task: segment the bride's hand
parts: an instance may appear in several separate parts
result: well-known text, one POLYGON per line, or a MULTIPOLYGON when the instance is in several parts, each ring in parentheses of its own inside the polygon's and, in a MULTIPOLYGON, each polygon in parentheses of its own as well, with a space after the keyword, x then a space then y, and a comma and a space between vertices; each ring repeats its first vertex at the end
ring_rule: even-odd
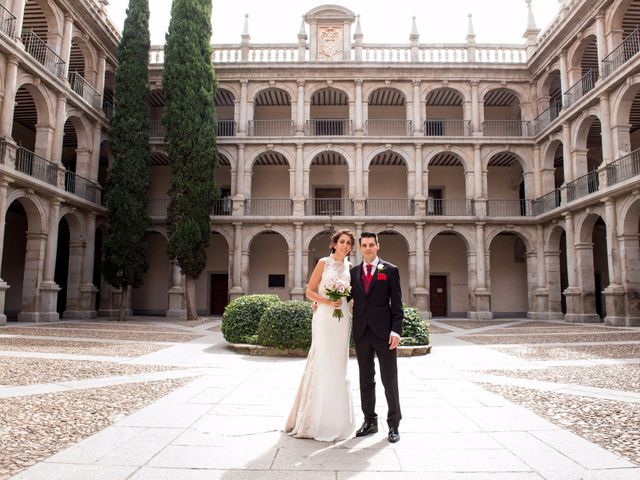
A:
POLYGON ((334 301, 330 301, 330 303, 329 304, 333 306, 333 307, 337 309, 341 308, 343 303, 342 300, 338 300, 334 301))

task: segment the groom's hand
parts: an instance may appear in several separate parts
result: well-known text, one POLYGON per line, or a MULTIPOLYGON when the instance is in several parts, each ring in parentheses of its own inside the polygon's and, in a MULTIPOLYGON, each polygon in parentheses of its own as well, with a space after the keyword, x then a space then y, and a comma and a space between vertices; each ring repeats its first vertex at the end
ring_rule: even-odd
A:
POLYGON ((391 335, 389 337, 389 349, 392 350, 397 348, 400 343, 400 338, 399 336, 391 335))

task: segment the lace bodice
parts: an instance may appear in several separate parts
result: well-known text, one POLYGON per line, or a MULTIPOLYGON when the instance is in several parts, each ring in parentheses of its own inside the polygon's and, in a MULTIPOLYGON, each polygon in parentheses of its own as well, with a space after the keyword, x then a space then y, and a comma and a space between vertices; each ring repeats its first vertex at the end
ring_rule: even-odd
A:
POLYGON ((342 261, 337 261, 330 257, 325 257, 321 260, 325 263, 324 269, 318 288, 318 292, 322 295, 326 297, 324 292, 327 285, 333 284, 335 279, 341 279, 348 284, 350 284, 350 265, 346 258, 342 261))

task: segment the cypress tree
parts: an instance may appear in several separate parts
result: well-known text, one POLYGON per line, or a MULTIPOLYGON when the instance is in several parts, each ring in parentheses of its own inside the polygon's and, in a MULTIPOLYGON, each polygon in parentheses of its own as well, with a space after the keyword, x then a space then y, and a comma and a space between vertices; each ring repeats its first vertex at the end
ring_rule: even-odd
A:
POLYGON ((123 288, 117 319, 123 322, 127 304, 129 287, 139 287, 143 282, 143 276, 147 269, 145 233, 151 223, 148 211, 148 190, 150 183, 150 175, 148 163, 149 153, 148 61, 150 44, 149 33, 149 9, 148 0, 130 0, 118 50, 118 67, 115 84, 115 97, 117 108, 109 130, 110 145, 113 155, 113 162, 108 174, 106 204, 109 211, 109 234, 105 242, 103 268, 105 279, 116 288, 123 288))
POLYGON ((163 83, 166 99, 166 104, 163 121, 167 129, 168 152, 171 165, 172 175, 169 193, 170 201, 168 209, 167 224, 169 236, 168 245, 169 257, 176 260, 186 278, 186 293, 187 320, 197 319, 195 292, 195 282, 206 265, 206 250, 210 241, 210 213, 218 194, 214 179, 217 154, 216 147, 216 125, 214 101, 216 83, 211 58, 211 0, 173 0, 169 28, 166 39, 163 83))

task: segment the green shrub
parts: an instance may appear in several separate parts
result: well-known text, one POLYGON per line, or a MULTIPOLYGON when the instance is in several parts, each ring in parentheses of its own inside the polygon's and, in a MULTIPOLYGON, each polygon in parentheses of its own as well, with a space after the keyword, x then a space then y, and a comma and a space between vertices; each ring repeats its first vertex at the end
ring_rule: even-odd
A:
POLYGON ((404 346, 429 345, 429 326, 427 321, 423 320, 420 314, 416 308, 412 307, 403 306, 404 313, 403 330, 403 336, 400 344, 404 346))
POLYGON ((250 338, 257 333, 259 322, 265 310, 269 307, 280 302, 279 296, 273 295, 260 294, 258 295, 249 295, 240 297, 228 304, 224 311, 221 329, 224 337, 227 342, 234 343, 255 343, 255 339, 250 338))
POLYGON ((310 347, 311 341, 312 308, 310 303, 301 301, 284 301, 271 306, 263 313, 258 329, 258 344, 263 346, 274 347, 282 349, 288 349, 301 348, 306 349, 310 347))

